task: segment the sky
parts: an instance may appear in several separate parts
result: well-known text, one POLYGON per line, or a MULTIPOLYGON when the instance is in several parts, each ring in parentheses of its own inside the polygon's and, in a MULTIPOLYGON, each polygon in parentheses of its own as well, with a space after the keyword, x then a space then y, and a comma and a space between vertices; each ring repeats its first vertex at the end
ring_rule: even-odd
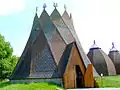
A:
POLYGON ((37 6, 38 8, 38 15, 39 17, 43 9, 42 7, 45 2, 47 6, 46 10, 49 14, 50 15, 54 9, 53 4, 53 2, 59 3, 57 8, 60 13, 63 14, 64 10, 64 4, 66 4, 68 13, 72 13, 73 21, 75 28, 76 31, 83 48, 86 53, 88 53, 89 49, 93 43, 93 40, 96 40, 96 44, 106 53, 108 54, 110 49, 112 46, 112 42, 114 42, 115 46, 119 51, 120 49, 120 38, 119 40, 120 32, 119 34, 120 26, 120 0, 0 0, 0 33, 5 37, 6 41, 10 42, 11 46, 12 46, 14 51, 13 54, 19 56, 21 55, 24 48, 28 39, 32 26, 34 15, 35 17, 35 10, 37 6))

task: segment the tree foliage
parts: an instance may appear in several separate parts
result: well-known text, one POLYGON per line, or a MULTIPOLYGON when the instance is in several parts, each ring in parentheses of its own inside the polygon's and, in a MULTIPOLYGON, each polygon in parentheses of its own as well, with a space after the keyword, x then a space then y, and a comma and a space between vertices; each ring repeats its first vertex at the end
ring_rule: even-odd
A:
POLYGON ((12 55, 13 51, 13 48, 11 46, 9 42, 5 41, 4 37, 0 34, 0 79, 3 79, 9 77, 11 74, 19 58, 15 56, 12 55))

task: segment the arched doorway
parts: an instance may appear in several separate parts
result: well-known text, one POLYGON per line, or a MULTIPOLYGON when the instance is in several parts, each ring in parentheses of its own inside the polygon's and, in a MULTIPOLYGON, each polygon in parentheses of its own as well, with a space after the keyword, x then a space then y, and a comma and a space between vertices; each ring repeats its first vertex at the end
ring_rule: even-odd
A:
POLYGON ((75 66, 76 74, 76 86, 77 88, 81 88, 82 86, 82 73, 80 69, 79 65, 77 65, 75 66))

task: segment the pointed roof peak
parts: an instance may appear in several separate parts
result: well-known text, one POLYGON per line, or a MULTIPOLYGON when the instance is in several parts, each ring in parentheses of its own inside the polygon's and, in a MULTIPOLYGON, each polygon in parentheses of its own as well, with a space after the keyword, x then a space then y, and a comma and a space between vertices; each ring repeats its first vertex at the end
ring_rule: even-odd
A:
POLYGON ((70 19, 70 17, 67 11, 65 10, 62 16, 62 17, 66 19, 70 19))
POLYGON ((72 19, 72 14, 70 12, 70 15, 68 14, 67 9, 65 4, 64 3, 64 8, 65 10, 62 16, 64 18, 68 19, 72 19))
POLYGON ((58 10, 57 9, 56 7, 51 14, 50 17, 52 18, 56 18, 54 19, 59 18, 61 17, 61 16, 58 10))
POLYGON ((114 42, 112 42, 112 49, 111 47, 110 51, 118 51, 115 47, 114 42))
POLYGON ((34 23, 38 20, 38 16, 36 12, 34 18, 33 23, 34 23))
POLYGON ((45 9, 46 8, 44 8, 40 16, 41 19, 41 15, 42 16, 46 15, 44 16, 49 16, 49 15, 45 9))
POLYGON ((46 22, 50 19, 50 17, 46 10, 44 8, 39 18, 40 24, 42 28, 46 22))
POLYGON ((98 49, 100 48, 96 45, 96 41, 94 39, 93 44, 90 49, 98 49))

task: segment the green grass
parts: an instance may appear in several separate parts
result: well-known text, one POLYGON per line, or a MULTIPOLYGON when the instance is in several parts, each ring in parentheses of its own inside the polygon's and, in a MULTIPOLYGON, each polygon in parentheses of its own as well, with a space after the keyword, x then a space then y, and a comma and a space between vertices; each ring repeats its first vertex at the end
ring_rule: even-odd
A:
POLYGON ((0 90, 56 90, 56 88, 61 88, 61 90, 65 90, 62 88, 58 85, 51 83, 38 83, 24 84, 10 84, 10 82, 0 82, 0 90))
POLYGON ((95 78, 95 79, 99 86, 104 88, 105 87, 111 87, 120 88, 120 75, 116 76, 105 76, 101 78, 95 78))

